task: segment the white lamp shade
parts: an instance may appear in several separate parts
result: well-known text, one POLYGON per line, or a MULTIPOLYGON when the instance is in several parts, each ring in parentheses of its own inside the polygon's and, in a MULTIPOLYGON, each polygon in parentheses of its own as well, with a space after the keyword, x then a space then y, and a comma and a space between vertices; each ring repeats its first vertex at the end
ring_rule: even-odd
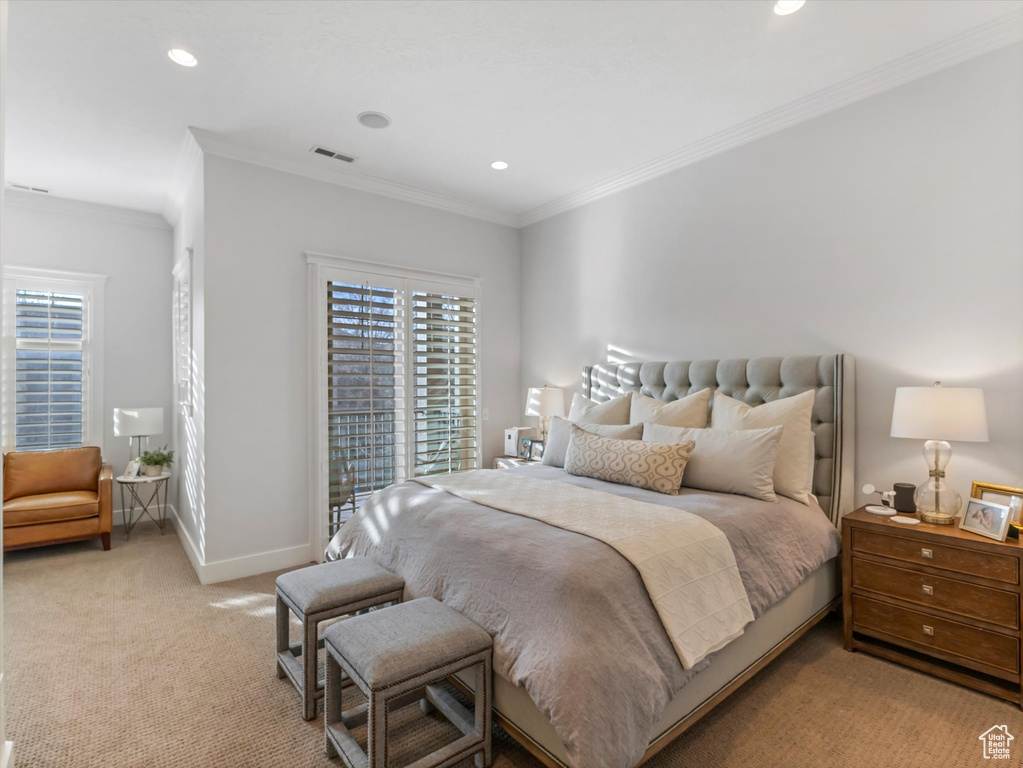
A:
POLYGON ((164 408, 115 408, 113 413, 114 423, 114 435, 120 437, 129 437, 148 436, 162 434, 164 430, 164 408))
POLYGON ((540 388, 529 388, 528 393, 525 415, 543 417, 564 417, 565 413, 563 392, 562 388, 546 387, 540 388))
POLYGON ((978 388, 932 387, 897 387, 892 418, 891 437, 931 440, 982 442, 988 442, 988 431, 983 391, 978 388))

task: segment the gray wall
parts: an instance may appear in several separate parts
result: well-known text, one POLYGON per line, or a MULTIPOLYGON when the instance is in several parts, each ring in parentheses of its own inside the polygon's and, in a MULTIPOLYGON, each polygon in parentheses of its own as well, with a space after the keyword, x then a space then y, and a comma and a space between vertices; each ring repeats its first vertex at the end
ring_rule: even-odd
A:
POLYGON ((991 443, 955 445, 949 478, 965 497, 972 479, 1023 485, 1023 48, 1016 44, 526 228, 522 237, 522 388, 550 383, 577 390, 582 365, 609 359, 678 359, 848 352, 858 357, 857 483, 922 482, 926 477, 920 443, 888 437, 895 386, 932 383, 982 387, 986 393, 991 443))
MULTIPOLYGON (((17 203, 14 195, 9 195, 3 217, 4 265, 107 275, 104 287, 102 406, 103 429, 100 444, 105 462, 112 464, 115 474, 122 473, 130 457, 128 439, 113 436, 113 408, 129 406, 155 406, 165 408, 165 434, 150 437, 150 448, 173 442, 171 426, 171 272, 172 234, 170 229, 122 222, 100 216, 69 214, 56 207, 46 210, 45 199, 32 208, 17 203)), ((89 210, 106 211, 115 218, 121 209, 88 205, 89 210)), ((120 508, 120 498, 115 487, 115 510, 120 508)))
POLYGON ((209 563, 309 547, 309 464, 315 457, 310 453, 307 251, 386 264, 481 278, 481 403, 491 417, 483 426, 483 451, 486 462, 501 451, 504 426, 521 422, 524 401, 519 389, 519 232, 512 228, 349 189, 208 154, 204 157, 205 201, 204 317, 205 477, 205 557, 209 563))

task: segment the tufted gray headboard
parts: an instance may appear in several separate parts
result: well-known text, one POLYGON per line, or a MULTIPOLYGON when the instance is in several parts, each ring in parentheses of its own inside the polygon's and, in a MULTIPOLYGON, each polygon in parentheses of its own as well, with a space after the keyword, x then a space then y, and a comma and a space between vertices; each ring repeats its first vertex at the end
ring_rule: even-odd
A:
POLYGON ((583 395, 595 401, 602 401, 636 391, 668 402, 709 387, 751 405, 755 405, 816 390, 816 399, 812 418, 815 437, 816 459, 813 487, 821 506, 835 525, 839 525, 841 516, 852 509, 853 500, 855 377, 854 358, 849 355, 838 355, 660 362, 634 362, 588 366, 583 369, 583 395))

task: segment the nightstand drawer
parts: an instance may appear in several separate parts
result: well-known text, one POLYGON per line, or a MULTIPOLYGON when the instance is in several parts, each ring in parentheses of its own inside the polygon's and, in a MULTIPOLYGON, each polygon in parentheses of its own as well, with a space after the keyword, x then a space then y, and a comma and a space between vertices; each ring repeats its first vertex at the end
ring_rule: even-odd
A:
POLYGON ((933 649, 941 657, 970 668, 1009 679, 1018 679, 1020 660, 1020 646, 1018 638, 972 627, 963 624, 866 598, 858 595, 853 595, 853 630, 891 642, 901 641, 922 650, 933 649))
POLYGON ((852 535, 853 550, 947 570, 1011 584, 1019 584, 1018 558, 934 543, 917 539, 888 535, 862 530, 853 530, 852 535))
POLYGON ((853 588, 867 590, 921 605, 931 607, 1013 629, 1019 628, 1019 599, 1016 593, 967 583, 856 558, 853 567, 853 588))

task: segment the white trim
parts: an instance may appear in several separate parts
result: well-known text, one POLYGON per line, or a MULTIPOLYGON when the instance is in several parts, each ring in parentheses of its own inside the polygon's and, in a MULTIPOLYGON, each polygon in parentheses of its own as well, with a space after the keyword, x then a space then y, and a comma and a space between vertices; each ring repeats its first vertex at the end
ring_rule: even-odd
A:
POLYGON ((123 224, 134 225, 170 231, 171 225, 159 214, 145 211, 122 208, 56 196, 49 194, 35 193, 9 188, 5 192, 5 202, 11 206, 63 215, 69 215, 123 224))
POLYGON ((2 752, 0 755, 0 768, 9 768, 14 765, 13 760, 13 742, 8 740, 3 743, 2 752))
POLYGON ((902 85, 956 64, 1023 40, 1023 11, 1016 11, 819 91, 699 140, 679 149, 587 187, 526 211, 519 216, 518 226, 524 227, 637 185, 776 132, 902 85))
MULTIPOLYGON (((21 288, 45 290, 65 288, 71 291, 81 291, 85 297, 83 309, 83 338, 81 344, 83 360, 83 389, 85 400, 83 411, 83 445, 97 446, 105 451, 104 390, 105 285, 108 275, 95 273, 75 272, 10 265, 2 268, 2 289, 6 304, 2 321, 2 354, 5 361, 13 361, 17 342, 13 332, 15 304, 6 301, 9 292, 21 288)), ((15 426, 12 419, 4 419, 0 442, 5 449, 14 449, 15 426)), ((2 382, 4 412, 13 405, 6 398, 12 388, 13 363, 6 365, 2 382)))
POLYGON ((218 583, 309 564, 310 544, 306 543, 298 546, 206 563, 203 559, 179 517, 176 508, 172 505, 170 519, 200 583, 204 585, 218 583))
POLYGON ((463 286, 480 288, 483 278, 420 269, 347 256, 338 256, 309 251, 304 254, 308 264, 377 276, 383 275, 400 279, 418 279, 436 281, 463 286))
POLYGON ((323 282, 324 260, 314 260, 307 255, 308 304, 309 308, 308 349, 308 385, 309 392, 308 411, 311 459, 308 463, 310 495, 310 508, 308 512, 308 530, 310 545, 310 555, 314 562, 322 562, 322 553, 317 552, 316 542, 320 540, 320 511, 327 509, 328 502, 326 454, 321 448, 327 441, 327 420, 325 411, 326 397, 320 371, 326 367, 326 346, 319 343, 321 338, 320 329, 326 325, 326 303, 315 299, 323 282))
POLYGON ((10 278, 32 280, 43 280, 49 283, 62 283, 74 285, 84 283, 105 284, 108 275, 97 273, 75 272, 70 271, 9 265, 3 267, 3 275, 4 279, 10 278))
POLYGON ((392 181, 356 172, 340 167, 314 165, 319 156, 299 160, 237 145, 213 133, 190 126, 189 130, 202 151, 206 153, 332 184, 399 200, 456 214, 513 227, 519 226, 519 216, 514 213, 479 205, 460 199, 392 181))
POLYGON ((172 526, 176 533, 188 559, 194 571, 201 582, 201 575, 204 565, 204 558, 195 544, 189 533, 187 528, 183 523, 177 510, 176 505, 169 505, 169 517, 172 526))

